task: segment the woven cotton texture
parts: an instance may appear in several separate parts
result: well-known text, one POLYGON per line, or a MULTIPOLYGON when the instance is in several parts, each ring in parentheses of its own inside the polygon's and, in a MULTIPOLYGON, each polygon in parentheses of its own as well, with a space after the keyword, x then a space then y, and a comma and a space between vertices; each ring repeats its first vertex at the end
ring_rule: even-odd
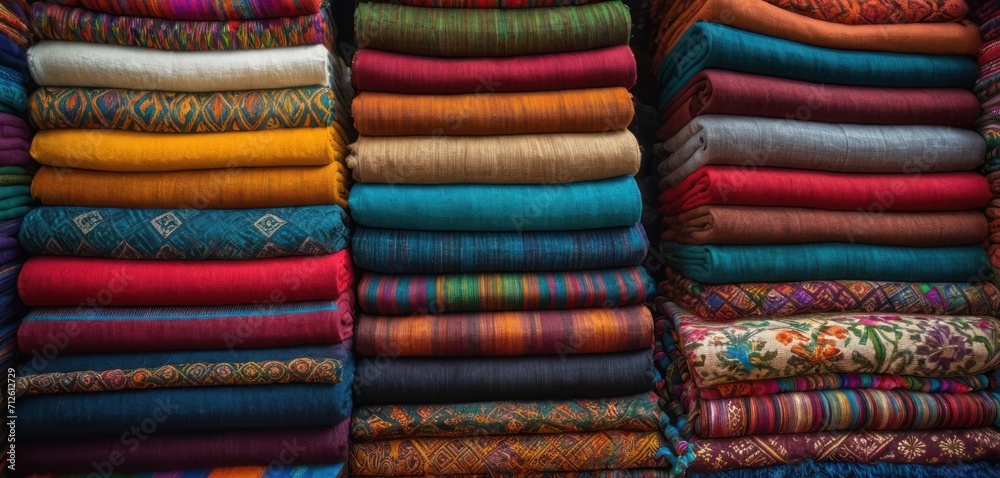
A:
POLYGON ((148 17, 183 20, 227 20, 290 17, 314 14, 320 12, 322 0, 54 0, 53 3, 84 8, 91 10, 127 16, 148 17))

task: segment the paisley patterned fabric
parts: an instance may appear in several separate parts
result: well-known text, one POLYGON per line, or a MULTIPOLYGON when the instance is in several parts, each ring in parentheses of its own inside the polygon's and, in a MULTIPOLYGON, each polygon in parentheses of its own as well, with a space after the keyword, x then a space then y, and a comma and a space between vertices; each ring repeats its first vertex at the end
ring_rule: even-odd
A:
POLYGON ((153 368, 123 369, 100 371, 54 372, 18 377, 16 384, 16 396, 28 395, 91 392, 108 392, 130 390, 144 390, 162 388, 246 385, 266 385, 288 383, 315 383, 336 384, 343 380, 343 364, 340 360, 326 359, 299 358, 289 361, 275 361, 232 363, 204 363, 170 364, 153 368))
POLYGON ((184 20, 216 20, 257 19, 300 16, 314 14, 320 11, 322 0, 53 0, 49 2, 119 15, 184 20))
POLYGON ((655 393, 618 398, 580 399, 575 400, 478 402, 442 405, 393 405, 356 407, 352 416, 351 439, 357 442, 394 438, 430 437, 434 438, 467 436, 571 433, 600 430, 643 431, 657 430, 661 415, 655 393))
POLYGON ((842 312, 861 311, 866 312, 917 313, 944 315, 971 315, 1000 316, 1000 289, 990 282, 968 283, 917 283, 852 280, 829 281, 825 280, 778 283, 702 284, 687 278, 672 268, 666 268, 666 281, 659 283, 659 290, 663 295, 707 320, 730 320, 747 317, 783 317, 808 313, 842 312))
POLYGON ((139 132, 172 133, 196 133, 263 130, 285 128, 325 127, 343 118, 337 118, 338 104, 332 89, 324 87, 309 87, 269 90, 226 91, 207 93, 185 93, 120 89, 43 87, 32 94, 29 104, 31 120, 40 129, 63 129, 72 128, 125 130, 139 132))

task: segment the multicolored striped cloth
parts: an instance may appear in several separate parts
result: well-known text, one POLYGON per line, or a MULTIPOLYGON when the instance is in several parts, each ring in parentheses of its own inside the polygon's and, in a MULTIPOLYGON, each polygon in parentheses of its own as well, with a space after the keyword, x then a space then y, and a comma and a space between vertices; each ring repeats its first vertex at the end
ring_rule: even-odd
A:
POLYGON ((302 16, 319 13, 323 0, 49 0, 53 3, 119 15, 142 17, 149 17, 178 20, 243 20, 302 16))
POLYGON ((710 400, 725 398, 768 395, 789 392, 804 392, 822 390, 862 389, 905 390, 927 393, 966 393, 971 391, 996 389, 996 381, 985 375, 980 375, 946 378, 932 378, 909 376, 874 374, 814 374, 774 379, 753 380, 696 389, 700 398, 710 400))

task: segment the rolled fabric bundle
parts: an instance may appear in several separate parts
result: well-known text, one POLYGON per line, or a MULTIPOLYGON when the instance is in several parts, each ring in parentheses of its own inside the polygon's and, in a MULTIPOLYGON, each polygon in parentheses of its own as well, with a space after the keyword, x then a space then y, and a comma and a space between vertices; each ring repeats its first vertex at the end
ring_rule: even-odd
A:
POLYGON ((664 301, 657 304, 669 316, 678 337, 677 343, 689 359, 691 377, 698 388, 756 380, 782 378, 815 373, 863 373, 907 375, 931 378, 956 377, 990 372, 1000 364, 1000 351, 989 346, 1000 322, 993 316, 944 316, 878 313, 807 314, 784 318, 770 317, 729 321, 707 321, 684 310, 672 303, 664 301), (758 360, 767 367, 753 365, 758 360))
POLYGON ((774 168, 746 168, 731 166, 706 166, 696 170, 679 184, 663 192, 660 197, 660 212, 666 215, 675 215, 706 205, 734 205, 814 208, 831 210, 862 211, 879 214, 886 211, 953 211, 983 208, 992 197, 988 182, 982 175, 972 172, 913 174, 858 174, 774 168))
POLYGON ((863 50, 908 53, 974 55, 978 52, 980 41, 979 29, 971 22, 955 22, 851 25, 815 19, 795 13, 761 0, 708 0, 691 4, 675 20, 654 34, 657 51, 654 57, 654 63, 659 63, 678 43, 683 34, 696 22, 708 22, 721 23, 734 28, 759 34, 823 47, 847 50, 863 50))
POLYGON ((940 393, 961 394, 973 391, 989 390, 991 386, 991 379, 984 374, 944 378, 930 378, 894 375, 874 374, 813 374, 784 378, 757 380, 720 385, 701 389, 694 387, 701 399, 714 400, 725 398, 766 396, 790 392, 804 392, 822 390, 904 390, 935 394, 940 393))
POLYGON ((866 312, 880 313, 1000 316, 1000 290, 992 282, 958 283, 917 283, 853 280, 819 280, 784 283, 766 283, 702 284, 687 278, 668 266, 665 281, 658 284, 661 294, 707 320, 732 320, 750 317, 784 317, 810 313, 866 312))
POLYGON ((830 279, 835 280, 866 280, 916 282, 936 281, 943 282, 964 282, 988 280, 991 274, 986 265, 988 261, 981 246, 915 247, 838 243, 819 243, 799 245, 684 245, 668 243, 669 262, 687 276, 700 282, 716 284, 740 282, 777 282, 830 279))
POLYGON ((35 91, 30 98, 30 113, 32 122, 38 129, 108 129, 155 133, 198 133, 265 130, 285 128, 316 128, 329 126, 344 119, 346 109, 340 108, 333 90, 328 87, 309 87, 268 90, 232 91, 205 93, 182 93, 144 90, 44 87, 35 91))
POLYGON ((169 0, 53 0, 53 3, 119 15, 184 20, 240 20, 291 17, 315 14, 320 12, 322 0, 187 0, 183 1, 169 0))
POLYGON ((418 184, 494 183, 499 184, 522 184, 529 180, 536 183, 571 183, 638 174, 642 156, 637 139, 627 129, 611 132, 482 136, 359 137, 346 161, 356 180, 365 183, 418 184))
POLYGON ((99 129, 51 129, 40 131, 31 142, 31 156, 41 164, 62 168, 73 168, 102 171, 143 173, 161 171, 218 170, 237 167, 321 166, 342 161, 347 152, 346 136, 340 126, 336 124, 328 128, 289 128, 254 131, 179 134, 148 133, 99 129))
POLYGON ((622 227, 637 223, 640 218, 642 205, 637 183, 630 175, 605 180, 555 185, 389 185, 359 183, 353 187, 348 202, 354 221, 368 227, 402 229, 406 230, 518 232, 531 231, 560 231, 622 227))
POLYGON ((257 302, 307 301, 336 299, 353 284, 353 274, 349 254, 344 250, 329 255, 257 259, 250 261, 154 261, 43 256, 33 257, 26 263, 18 280, 18 291, 25 304, 33 306, 77 306, 81 304, 107 306, 196 306, 249 304, 257 302))
POLYGON ((287 208, 245 209, 139 209, 60 207, 44 207, 33 210, 24 220, 19 236, 21 246, 34 255, 64 255, 132 259, 202 260, 223 259, 235 260, 285 256, 330 254, 346 248, 349 234, 347 213, 339 205, 287 208))
POLYGON ((636 81, 637 67, 632 51, 626 44, 590 50, 507 57, 444 58, 412 55, 364 48, 356 52, 352 64, 351 78, 358 92, 368 91, 407 94, 434 95, 468 93, 520 92, 613 87, 631 88, 636 81))
POLYGON ((842 86, 813 83, 713 69, 708 69, 695 74, 668 104, 663 113, 664 124, 655 136, 661 141, 671 138, 696 117, 712 114, 755 116, 835 123, 894 125, 936 125, 970 129, 979 115, 979 100, 969 90, 954 88, 922 89, 880 88, 857 86, 842 86))
POLYGON ((359 354, 370 356, 388 355, 410 357, 514 356, 539 355, 596 354, 648 349, 652 343, 653 323, 648 309, 642 304, 615 308, 578 309, 554 311, 477 312, 435 315, 391 316, 361 315, 358 320, 357 349, 359 354))
POLYGON ((449 401, 454 403, 493 400, 533 400, 610 397, 639 394, 652 390, 654 373, 651 349, 610 354, 578 354, 546 356, 435 358, 393 358, 386 361, 387 357, 359 359, 354 385, 356 399, 358 404, 439 403, 446 392, 449 401))
POLYGON ((394 439, 352 444, 348 462, 353 476, 375 476, 475 475, 505 473, 515 477, 563 471, 613 470, 666 467, 666 458, 656 458, 658 448, 668 446, 661 433, 652 431, 640 432, 607 430, 602 431, 560 434, 535 434, 450 437, 446 438, 431 437, 394 439), (456 449, 469 456, 468 461, 449 458, 456 449))
POLYGON ((592 271, 458 274, 452 275, 388 275, 365 273, 358 286, 359 304, 362 310, 371 314, 402 315, 428 313, 522 310, 559 310, 596 307, 614 307, 639 304, 655 296, 655 286, 645 269, 640 267, 592 271))
POLYGON ((139 447, 132 447, 133 439, 123 442, 120 437, 47 438, 24 443, 18 458, 22 467, 42 473, 85 473, 110 456, 129 456, 128 460, 113 469, 116 473, 143 472, 153 469, 202 468, 216 466, 230 466, 267 465, 283 452, 287 454, 288 444, 295 443, 296 460, 319 463, 344 462, 348 456, 348 438, 349 420, 345 420, 333 427, 279 428, 275 429, 210 431, 179 433, 150 433, 139 447))
POLYGON ((32 196, 45 205, 136 208, 201 208, 224 209, 305 206, 324 204, 347 206, 346 169, 341 162, 318 167, 267 167, 154 172, 106 172, 43 166, 35 175, 31 185, 32 196))
POLYGON ((591 49, 628 44, 631 30, 631 20, 628 9, 619 0, 613 0, 576 7, 502 10, 504 9, 453 9, 419 8, 391 4, 359 3, 355 13, 355 30, 359 47, 425 56, 448 57, 475 57, 512 56, 591 49))
POLYGON ((63 353, 76 354, 206 349, 276 347, 317 344, 341 343, 353 336, 353 294, 345 292, 335 301, 312 301, 285 303, 265 303, 231 306, 198 307, 92 307, 36 308, 29 312, 18 329, 18 344, 25 354, 33 357, 58 339, 63 353))
POLYGON ((209 51, 175 52, 136 47, 77 42, 47 41, 32 46, 28 52, 28 61, 33 79, 40 86, 112 88, 182 92, 207 92, 293 88, 307 86, 331 86, 330 72, 335 70, 329 51, 322 45, 231 51, 209 51))
POLYGON ((361 92, 354 100, 351 109, 355 119, 355 127, 362 136, 485 135, 551 133, 592 133, 626 129, 634 116, 634 108, 631 96, 627 89, 619 87, 575 90, 543 91, 511 93, 444 95, 404 95, 392 93, 361 92))
POLYGON ((712 23, 698 22, 688 29, 678 44, 662 62, 658 62, 657 76, 661 86, 660 107, 664 108, 693 76, 702 70, 712 68, 769 76, 779 73, 784 78, 817 83, 900 88, 970 88, 978 75, 975 63, 968 55, 920 55, 914 54, 837 50, 798 43, 712 23))
POLYGON ((333 426, 349 418, 352 402, 350 386, 354 367, 349 344, 263 349, 248 349, 61 356, 46 363, 42 373, 150 367, 174 363, 250 362, 264 360, 289 360, 302 357, 338 359, 344 364, 343 381, 335 384, 293 383, 263 386, 219 386, 119 391, 112 393, 72 393, 26 396, 18 400, 19 423, 26 423, 25 437, 43 437, 58 429, 61 436, 112 434, 117 436, 132 426, 153 418, 160 433, 226 429, 284 428, 333 426))
POLYGON ((657 405, 657 395, 653 392, 624 397, 612 398, 529 401, 494 401, 438 405, 418 404, 398 404, 357 407, 352 415, 351 436, 355 443, 394 438, 435 437, 455 437, 471 435, 505 435, 551 433, 571 433, 602 430, 639 431, 658 430, 661 412, 657 405))
POLYGON ((677 185, 699 168, 708 165, 720 165, 789 168, 858 173, 916 173, 970 171, 980 165, 986 152, 985 140, 973 131, 937 126, 885 126, 819 123, 781 119, 720 115, 705 115, 695 119, 659 148, 670 155, 658 166, 659 173, 664 176, 660 183, 662 190, 677 185))
POLYGON ((175 51, 242 50, 323 44, 333 44, 327 33, 327 20, 324 14, 266 19, 246 19, 238 21, 191 21, 114 15, 85 9, 69 7, 51 3, 34 3, 31 8, 33 27, 41 40, 71 41, 133 46, 175 51))
POLYGON ((841 242, 903 246, 953 246, 981 243, 988 235, 988 224, 985 216, 978 211, 920 212, 888 212, 872 213, 861 211, 835 211, 801 208, 783 208, 711 205, 699 207, 675 216, 664 217, 662 240, 687 244, 800 244, 822 242, 841 242))
POLYGON ((390 274, 430 274, 476 272, 563 271, 604 269, 639 265, 646 256, 648 242, 644 229, 638 223, 628 227, 560 232, 492 233, 411 231, 358 227, 352 238, 352 256, 359 267, 372 271, 390 274))

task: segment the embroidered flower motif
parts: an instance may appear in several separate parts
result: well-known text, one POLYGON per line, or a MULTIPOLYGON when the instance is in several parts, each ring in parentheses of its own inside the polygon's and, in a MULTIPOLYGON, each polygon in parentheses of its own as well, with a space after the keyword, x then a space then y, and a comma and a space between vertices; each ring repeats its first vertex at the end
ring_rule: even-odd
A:
POLYGON ((927 356, 928 363, 935 363, 944 369, 950 369, 953 362, 959 361, 971 352, 964 337, 953 335, 950 329, 940 325, 938 325, 926 332, 924 343, 916 348, 916 353, 927 356))
POLYGON ((949 456, 954 457, 964 454, 964 443, 954 437, 949 437, 942 440, 939 445, 943 453, 947 453, 949 456))
POLYGON ((912 460, 922 455, 925 451, 926 447, 924 443, 915 437, 911 437, 903 440, 897 446, 898 451, 904 455, 908 459, 912 460))
POLYGON ((795 330, 783 330, 777 334, 775 338, 783 345, 788 345, 794 341, 806 341, 810 339, 807 336, 795 330))

